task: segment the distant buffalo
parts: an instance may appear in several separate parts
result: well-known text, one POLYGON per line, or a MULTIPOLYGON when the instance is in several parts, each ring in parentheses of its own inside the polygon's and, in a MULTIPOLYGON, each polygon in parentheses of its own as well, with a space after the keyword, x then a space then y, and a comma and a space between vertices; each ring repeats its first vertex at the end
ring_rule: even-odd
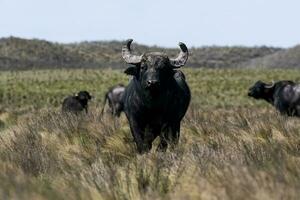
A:
POLYGON ((108 102, 109 108, 112 115, 115 116, 119 117, 124 108, 123 103, 123 98, 125 90, 125 86, 123 84, 119 84, 110 88, 106 93, 104 99, 104 103, 101 114, 102 113, 103 114, 107 100, 108 102))
POLYGON ((132 41, 130 38, 122 48, 122 56, 126 63, 131 65, 125 71, 126 74, 134 76, 126 88, 124 96, 124 111, 129 122, 131 131, 135 141, 139 153, 147 152, 151 149, 152 143, 158 135, 160 138, 160 143, 157 149, 165 151, 169 144, 177 144, 180 133, 180 123, 186 112, 190 102, 191 97, 190 90, 185 80, 184 74, 177 69, 185 65, 188 58, 188 50, 185 44, 179 43, 181 51, 176 59, 170 59, 166 54, 159 52, 154 52, 146 53, 140 56, 132 54, 130 48, 132 41))
POLYGON ((295 82, 288 80, 285 80, 281 81, 275 82, 271 84, 267 84, 261 81, 258 81, 249 89, 248 96, 252 97, 256 99, 263 99, 270 103, 271 104, 282 114, 290 116, 296 116, 300 117, 300 85, 295 83, 295 82))
POLYGON ((70 96, 64 99, 62 106, 62 111, 65 112, 71 112, 75 114, 77 114, 83 111, 88 112, 88 101, 91 100, 92 96, 86 91, 80 91, 79 93, 73 96, 70 96))

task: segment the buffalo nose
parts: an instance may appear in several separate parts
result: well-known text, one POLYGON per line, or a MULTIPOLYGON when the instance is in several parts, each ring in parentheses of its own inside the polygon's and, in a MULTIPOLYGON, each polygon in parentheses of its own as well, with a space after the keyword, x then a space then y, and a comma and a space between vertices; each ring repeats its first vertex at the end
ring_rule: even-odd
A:
POLYGON ((159 85, 159 81, 155 80, 148 80, 147 82, 147 86, 151 87, 149 86, 155 86, 159 85))

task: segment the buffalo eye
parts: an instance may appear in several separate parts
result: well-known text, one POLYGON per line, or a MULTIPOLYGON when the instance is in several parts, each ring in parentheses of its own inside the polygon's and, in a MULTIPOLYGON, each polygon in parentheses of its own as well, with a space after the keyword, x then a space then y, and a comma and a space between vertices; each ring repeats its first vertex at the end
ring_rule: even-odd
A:
POLYGON ((256 87, 256 92, 260 93, 263 89, 264 88, 259 87, 257 89, 256 87))
POLYGON ((141 66, 141 70, 143 70, 143 71, 147 69, 147 65, 146 64, 142 64, 141 66))

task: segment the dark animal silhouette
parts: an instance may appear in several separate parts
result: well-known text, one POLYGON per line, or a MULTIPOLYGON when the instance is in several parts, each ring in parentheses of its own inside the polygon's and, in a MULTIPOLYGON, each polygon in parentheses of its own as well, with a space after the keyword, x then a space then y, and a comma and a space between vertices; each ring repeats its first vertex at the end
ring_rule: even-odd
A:
POLYGON ((106 93, 104 99, 104 104, 101 113, 103 114, 107 100, 108 102, 109 108, 112 115, 115 116, 119 117, 121 113, 123 110, 123 96, 125 91, 125 87, 123 84, 119 84, 110 88, 106 93))
POLYGON ((166 151, 168 144, 174 145, 178 143, 180 132, 180 123, 186 112, 190 102, 191 95, 183 73, 176 69, 184 66, 188 58, 188 50, 185 44, 179 43, 181 51, 177 58, 170 60, 166 54, 158 52, 151 52, 138 56, 131 53, 130 45, 132 41, 130 38, 122 48, 122 56, 126 63, 131 64, 125 71, 126 74, 134 76, 126 88, 124 96, 124 111, 129 122, 130 128, 136 144, 139 153, 148 152, 152 147, 152 142, 156 137, 160 136, 160 143, 157 150, 166 151))
POLYGON ((91 100, 92 96, 86 91, 80 91, 79 93, 73 96, 69 96, 64 99, 62 105, 62 111, 65 112, 70 112, 76 114, 77 114, 85 110, 86 113, 88 113, 88 101, 91 100))
POLYGON ((267 84, 261 81, 258 81, 249 89, 248 96, 252 97, 256 99, 263 99, 270 103, 271 104, 282 114, 290 116, 300 116, 300 85, 295 83, 295 82, 288 80, 284 80, 282 81, 274 82, 271 84, 267 84))

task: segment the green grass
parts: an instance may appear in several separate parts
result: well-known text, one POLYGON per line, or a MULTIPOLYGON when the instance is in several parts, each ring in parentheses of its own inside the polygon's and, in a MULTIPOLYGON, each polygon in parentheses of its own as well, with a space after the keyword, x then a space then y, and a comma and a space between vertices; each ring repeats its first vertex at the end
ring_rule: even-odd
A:
POLYGON ((0 196, 5 199, 298 199, 300 188, 300 119, 281 116, 266 102, 250 99, 246 96, 248 88, 257 80, 268 81, 286 79, 300 81, 297 70, 231 70, 183 69, 192 91, 192 103, 187 114, 182 123, 180 140, 177 147, 164 153, 154 151, 159 141, 157 139, 151 152, 142 155, 138 155, 124 115, 119 119, 114 119, 108 114, 101 118, 100 113, 104 94, 108 87, 120 82, 127 83, 129 79, 121 71, 105 70, 59 70, 4 72, 0 74, 1 107, 0 156, 0 196), (90 91, 96 97, 91 104, 90 114, 78 117, 61 115, 60 104, 63 98, 82 89, 90 91))
MULTIPOLYGON (((39 70, 35 71, 0 72, 0 101, 2 106, 6 108, 20 108, 28 106, 34 106, 34 108, 39 108, 52 106, 56 107, 60 105, 64 97, 71 95, 81 90, 89 90, 96 98, 95 103, 101 102, 108 87, 118 83, 127 83, 129 78, 119 70, 39 70)), ((248 98, 246 94, 249 87, 257 80, 271 81, 274 80, 289 79, 299 81, 300 77, 297 70, 254 70, 222 69, 218 70, 198 69, 184 69, 189 84, 191 88, 193 97, 191 102, 206 107, 248 106, 251 105, 260 104, 248 98)))

